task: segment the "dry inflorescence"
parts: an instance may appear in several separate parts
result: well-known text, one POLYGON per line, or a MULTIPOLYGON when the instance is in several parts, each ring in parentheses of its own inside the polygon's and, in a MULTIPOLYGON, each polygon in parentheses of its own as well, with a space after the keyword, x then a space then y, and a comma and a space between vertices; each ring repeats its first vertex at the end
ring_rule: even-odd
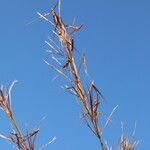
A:
POLYGON ((39 131, 40 130, 33 130, 32 132, 28 133, 28 130, 26 135, 23 135, 23 134, 13 114, 11 106, 11 90, 15 82, 13 82, 9 89, 5 88, 1 88, 0 91, 0 107, 9 118, 14 127, 14 128, 12 132, 11 131, 9 137, 5 136, 1 134, 0 133, 0 138, 2 138, 12 143, 16 148, 16 149, 21 150, 35 150, 35 140, 37 135, 39 131))
MULTIPOLYGON (((75 41, 74 37, 76 32, 82 28, 82 25, 78 26, 73 25, 69 25, 64 22, 61 16, 61 12, 60 8, 61 0, 59 0, 58 4, 53 7, 50 12, 45 14, 38 13, 40 19, 44 19, 54 27, 53 33, 56 39, 54 40, 50 38, 45 42, 51 49, 47 51, 51 54, 52 58, 56 63, 53 65, 46 61, 45 61, 50 67, 56 71, 68 81, 68 84, 64 88, 70 93, 76 96, 79 100, 81 104, 82 108, 82 118, 87 126, 97 138, 100 144, 101 150, 113 150, 103 141, 103 130, 107 125, 113 113, 117 108, 116 106, 106 120, 105 126, 104 127, 100 124, 100 120, 102 116, 102 113, 99 108, 103 98, 103 96, 93 81, 89 82, 87 87, 82 79, 82 75, 80 73, 82 67, 86 74, 87 72, 87 68, 85 54, 81 55, 81 61, 78 61, 75 56, 77 50, 75 47, 75 41), (51 15, 51 19, 47 17, 51 15)), ((13 130, 8 137, 0 134, 0 138, 2 138, 10 142, 15 145, 16 149, 23 150, 35 150, 35 141, 37 136, 39 132, 39 129, 28 132, 28 130, 24 136, 13 114, 11 106, 11 90, 15 82, 8 88, 0 88, 0 107, 3 111, 8 117, 13 125, 14 129, 13 130)), ((119 142, 117 150, 134 150, 138 142, 132 142, 122 135, 119 142)), ((44 148, 48 144, 46 144, 40 148, 40 150, 44 148)), ((49 145, 55 138, 48 143, 49 145)))
POLYGON ((134 150, 138 144, 139 143, 135 141, 133 142, 131 141, 123 135, 122 135, 118 145, 118 150, 134 150))
MULTIPOLYGON (((47 51, 51 54, 52 58, 55 62, 55 64, 50 63, 47 61, 44 62, 47 64, 59 74, 63 76, 68 82, 69 83, 65 86, 65 90, 66 90, 70 93, 71 93, 77 97, 81 103, 83 112, 82 117, 84 120, 86 124, 98 139, 100 143, 101 147, 102 150, 106 150, 107 149, 102 136, 102 127, 100 124, 99 118, 102 116, 99 108, 101 101, 103 97, 101 93, 96 86, 93 81, 89 82, 87 89, 83 82, 81 78, 80 72, 81 66, 82 64, 85 68, 86 64, 85 59, 85 55, 81 55, 81 62, 77 63, 78 60, 76 60, 75 54, 77 50, 75 47, 75 41, 74 37, 75 33, 81 29, 83 25, 77 26, 73 25, 69 25, 64 22, 61 16, 61 9, 60 11, 61 0, 59 0, 58 4, 53 7, 50 12, 45 15, 38 12, 39 17, 43 19, 52 25, 55 28, 52 31, 55 36, 54 40, 50 38, 46 41, 46 44, 51 48, 47 51), (51 18, 48 17, 51 16, 51 18)), ((119 150, 123 149, 124 150, 128 150, 126 145, 121 142, 119 150)), ((133 147, 131 143, 130 149, 134 150, 134 145, 133 147)), ((107 125, 108 121, 106 121, 107 125)))
POLYGON ((56 36, 60 42, 61 46, 60 47, 52 40, 46 41, 46 43, 52 48, 52 52, 51 50, 52 58, 60 65, 56 67, 57 66, 49 64, 46 60, 45 62, 60 74, 64 76, 68 81, 69 79, 69 85, 66 86, 65 89, 73 94, 79 98, 83 106, 84 114, 83 112, 83 117, 88 127, 89 127, 99 140, 101 144, 103 150, 105 149, 103 144, 101 132, 99 126, 98 120, 99 118, 100 112, 98 112, 98 108, 100 103, 100 99, 102 95, 96 86, 93 81, 89 84, 89 88, 87 90, 84 86, 81 81, 79 71, 75 62, 74 54, 76 50, 75 51, 74 42, 74 34, 81 29, 82 25, 80 26, 72 26, 65 24, 60 16, 60 12, 58 15, 54 8, 52 9, 51 10, 51 15, 53 19, 53 22, 44 16, 42 14, 38 13, 40 17, 44 18, 45 20, 49 22, 54 26, 54 30, 53 32, 56 36))

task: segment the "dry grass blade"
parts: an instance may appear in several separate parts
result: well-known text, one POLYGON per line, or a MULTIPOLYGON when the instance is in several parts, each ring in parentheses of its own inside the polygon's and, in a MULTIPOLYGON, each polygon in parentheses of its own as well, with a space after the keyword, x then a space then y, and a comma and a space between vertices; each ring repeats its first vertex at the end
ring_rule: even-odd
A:
POLYGON ((10 142, 12 142, 11 138, 9 138, 1 134, 0 133, 0 138, 4 139, 10 142))
POLYGON ((27 23, 26 26, 27 26, 39 20, 42 20, 44 15, 44 17, 45 17, 51 14, 49 13, 45 13, 47 14, 42 14, 42 18, 39 14, 39 17, 27 23))
POLYGON ((44 60, 45 63, 57 72, 63 76, 67 79, 70 80, 68 76, 66 75, 60 70, 54 66, 50 64, 46 61, 44 60))
POLYGON ((39 150, 42 150, 43 149, 56 140, 56 137, 55 137, 46 144, 42 146, 39 150))
POLYGON ((47 15, 44 15, 38 12, 37 13, 41 19, 43 18, 45 20, 53 25, 54 25, 51 21, 46 18, 47 15))
POLYGON ((110 114, 107 118, 106 122, 104 126, 104 130, 108 124, 109 123, 112 116, 117 109, 118 107, 118 105, 115 107, 114 108, 110 114))

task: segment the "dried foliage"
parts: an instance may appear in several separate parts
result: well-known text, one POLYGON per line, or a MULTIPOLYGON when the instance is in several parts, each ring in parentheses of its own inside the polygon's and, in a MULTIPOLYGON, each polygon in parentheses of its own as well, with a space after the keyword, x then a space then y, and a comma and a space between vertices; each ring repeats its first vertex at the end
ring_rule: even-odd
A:
POLYGON ((120 141, 118 145, 118 150, 134 150, 138 144, 138 142, 135 142, 137 141, 132 142, 127 138, 123 135, 122 134, 120 141))
POLYGON ((37 135, 39 131, 40 130, 33 130, 32 132, 28 133, 28 130, 26 135, 23 135, 23 134, 13 114, 11 106, 11 90, 16 81, 14 81, 10 87, 11 88, 8 88, 4 87, 0 89, 0 107, 9 118, 14 127, 13 131, 10 133, 9 137, 5 136, 1 134, 0 133, 0 138, 2 138, 12 143, 16 148, 16 149, 21 150, 35 150, 35 140, 37 135))
MULTIPOLYGON (((46 44, 51 48, 47 51, 51 54, 52 61, 53 59, 56 63, 50 63, 47 61, 45 61, 46 63, 47 64, 59 74, 65 78, 68 83, 65 87, 65 91, 66 90, 70 93, 71 93, 77 97, 81 103, 83 112, 82 117, 87 125, 97 138, 99 140, 101 147, 102 150, 106 150, 107 149, 102 136, 102 127, 99 120, 102 115, 101 114, 99 107, 103 98, 102 94, 101 93, 96 86, 93 81, 90 82, 87 88, 84 84, 80 74, 81 65, 85 67, 83 67, 86 71, 87 65, 86 67, 85 55, 81 55, 81 63, 75 56, 76 51, 75 44, 75 38, 74 40, 75 33, 79 31, 82 27, 82 25, 78 26, 74 25, 69 25, 65 23, 61 16, 61 11, 60 7, 61 3, 61 0, 59 0, 58 4, 53 7, 50 12, 51 13, 46 13, 47 15, 39 13, 38 12, 39 18, 42 18, 49 23, 54 27, 54 30, 52 31, 55 36, 55 38, 51 39, 49 38, 46 42, 45 40, 46 44)), ((121 141, 121 146, 123 150, 128 150, 126 145, 127 145, 127 141, 124 145, 121 141)), ((134 146, 130 143, 131 144, 130 148, 133 150, 134 146)), ((108 120, 107 119, 106 124, 107 125, 108 124, 108 120)), ((122 149, 117 149, 120 150, 122 149)))
MULTIPOLYGON (((103 150, 105 149, 103 140, 102 139, 102 135, 100 130, 99 121, 98 122, 100 113, 98 109, 100 103, 100 99, 102 96, 100 92, 94 83, 95 82, 90 82, 88 89, 85 88, 81 81, 79 71, 80 70, 76 69, 80 67, 76 65, 75 60, 74 54, 76 50, 74 46, 74 34, 81 29, 82 25, 80 26, 73 26, 65 24, 62 19, 60 15, 60 9, 58 9, 58 14, 55 10, 55 8, 51 8, 51 14, 53 21, 52 21, 41 14, 39 13, 38 12, 39 16, 43 18, 54 26, 54 28, 53 32, 56 36, 60 42, 60 46, 57 45, 59 44, 55 44, 55 41, 51 40, 45 42, 51 47, 51 51, 48 51, 51 53, 52 57, 57 63, 59 65, 52 65, 45 61, 46 63, 69 81, 69 85, 66 85, 65 88, 68 91, 73 94, 80 99, 81 102, 83 107, 83 118, 85 121, 87 125, 96 136, 99 140, 101 144, 103 150)), ((60 5, 60 0, 59 3, 60 5)))
MULTIPOLYGON (((123 124, 121 124, 122 128, 122 133, 121 137, 119 141, 118 148, 118 150, 135 150, 135 149, 138 144, 138 142, 136 141, 129 140, 124 134, 124 129, 123 124)), ((136 124, 135 123, 135 128, 133 133, 132 136, 133 137, 135 133, 136 128, 136 124)))
MULTIPOLYGON (((98 140, 100 144, 102 150, 113 150, 104 142, 103 137, 103 130, 109 122, 110 118, 114 112, 116 110, 117 106, 113 109, 111 113, 106 120, 104 127, 101 126, 100 120, 102 116, 102 112, 100 111, 100 107, 102 102, 103 96, 93 81, 89 82, 87 87, 81 78, 81 74, 82 69, 87 75, 87 68, 85 54, 81 55, 81 62, 74 56, 77 50, 75 47, 75 38, 74 40, 75 33, 79 31, 82 27, 82 25, 78 26, 73 25, 69 25, 64 22, 61 16, 61 11, 60 7, 61 3, 61 0, 59 0, 57 4, 51 9, 50 13, 46 13, 44 14, 38 13, 40 19, 44 19, 54 27, 53 34, 55 35, 55 39, 48 39, 46 42, 50 49, 47 51, 51 54, 52 60, 56 61, 54 65, 46 61, 45 62, 60 75, 66 78, 67 84, 64 88, 70 93, 76 96, 79 100, 81 104, 82 108, 82 118, 87 126, 92 132, 98 140)), ((39 128, 30 132, 27 130, 26 134, 23 134, 15 118, 12 110, 11 101, 11 92, 12 88, 16 81, 15 80, 9 88, 3 87, 0 90, 0 107, 3 111, 8 117, 13 125, 14 128, 12 132, 7 136, 0 134, 0 138, 2 138, 8 141, 14 145, 17 150, 35 150, 35 141, 37 136, 39 132, 39 128)), ((129 140, 122 134, 119 143, 117 147, 118 150, 134 150, 138 142, 132 142, 129 140)), ((38 150, 41 150, 50 143, 56 139, 54 137, 49 143, 44 145, 38 150)))

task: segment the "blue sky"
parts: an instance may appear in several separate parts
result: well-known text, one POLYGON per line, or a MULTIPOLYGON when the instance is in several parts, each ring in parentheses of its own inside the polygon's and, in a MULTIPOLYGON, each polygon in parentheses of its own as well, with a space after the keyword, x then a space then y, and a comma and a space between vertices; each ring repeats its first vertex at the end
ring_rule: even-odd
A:
MULTIPOLYGON (((137 124, 135 139, 141 141, 136 149, 145 150, 150 146, 149 142, 150 110, 150 96, 149 92, 150 84, 150 44, 149 40, 150 36, 150 2, 146 0, 91 0, 84 1, 78 0, 74 1, 68 0, 64 0, 62 6, 62 14, 68 23, 71 23, 75 17, 78 23, 84 24, 84 28, 77 35, 76 47, 81 51, 85 52, 87 56, 89 73, 97 85, 101 90, 106 99, 102 106, 107 116, 115 106, 120 105, 117 111, 113 116, 112 120, 104 133, 104 137, 110 145, 115 145, 121 133, 121 122, 124 123, 125 132, 130 136, 134 128, 135 121, 137 124)), ((46 46, 44 42, 51 33, 51 28, 48 23, 41 20, 27 26, 26 24, 37 17, 36 12, 48 12, 52 5, 57 1, 49 0, 41 1, 43 0, 33 1, 29 0, 23 1, 15 0, 11 1, 5 0, 0 0, 0 14, 1 18, 0 25, 0 83, 8 85, 15 79, 19 81, 13 90, 13 107, 15 115, 23 130, 27 126, 32 129, 46 115, 46 119, 41 122, 41 130, 37 144, 37 148, 46 143, 56 135, 58 140, 44 149, 60 150, 58 149, 70 150, 83 149, 90 150, 99 149, 99 144, 92 134, 80 119, 80 110, 76 99, 61 89, 62 81, 61 77, 54 81, 52 80, 56 73, 49 68, 43 61, 44 58, 50 58, 46 52, 46 46)), ((7 134, 11 125, 5 115, 1 111, 0 118, 0 133, 7 134)), ((0 139, 0 149, 12 150, 12 146, 5 141, 0 139)))

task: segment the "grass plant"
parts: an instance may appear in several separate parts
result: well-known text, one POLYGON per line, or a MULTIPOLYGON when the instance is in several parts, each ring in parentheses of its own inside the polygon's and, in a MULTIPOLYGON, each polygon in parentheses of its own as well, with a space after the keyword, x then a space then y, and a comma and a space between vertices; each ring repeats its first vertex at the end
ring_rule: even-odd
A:
MULTIPOLYGON (((101 92, 98 88, 96 84, 92 81, 84 83, 83 78, 84 77, 80 74, 85 72, 87 75, 87 67, 85 54, 81 54, 80 59, 77 59, 76 54, 78 50, 76 48, 75 36, 78 31, 84 26, 82 25, 68 25, 63 19, 61 15, 61 0, 59 0, 57 4, 47 13, 43 14, 38 12, 39 19, 43 19, 49 23, 53 28, 52 32, 55 38, 51 39, 51 38, 44 42, 48 45, 50 50, 48 51, 51 55, 51 57, 56 62, 52 64, 47 61, 44 62, 48 65, 60 75, 64 77, 66 81, 66 86, 65 84, 64 89, 76 97, 79 101, 81 105, 82 118, 86 125, 95 136, 98 141, 100 145, 100 150, 111 150, 115 149, 111 147, 104 142, 103 135, 103 130, 107 125, 111 117, 117 108, 117 107, 114 108, 109 116, 108 116, 104 126, 100 123, 103 116, 101 111, 103 96, 101 92)), ((36 138, 39 132, 39 129, 28 132, 28 131, 24 134, 16 120, 16 119, 13 113, 11 102, 11 92, 14 85, 16 81, 14 81, 10 87, 2 87, 0 90, 0 107, 10 120, 14 127, 12 131, 7 136, 0 134, 0 138, 4 139, 8 141, 14 145, 17 150, 35 150, 35 144, 36 138)), ((122 134, 116 149, 119 150, 134 150, 137 144, 134 140, 133 142, 126 138, 122 132, 122 134)), ((48 144, 42 146, 39 150, 43 149, 48 144)))

